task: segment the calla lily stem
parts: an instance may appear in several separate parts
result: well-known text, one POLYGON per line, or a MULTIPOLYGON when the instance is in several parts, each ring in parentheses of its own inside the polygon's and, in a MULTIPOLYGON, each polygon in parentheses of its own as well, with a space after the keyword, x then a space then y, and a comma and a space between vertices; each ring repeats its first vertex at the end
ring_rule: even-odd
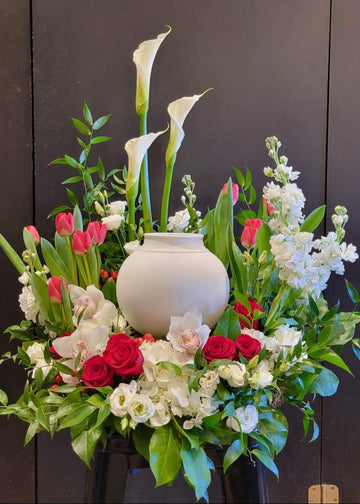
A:
MULTIPOLYGON (((144 232, 153 232, 152 221, 152 215, 150 195, 149 179, 148 170, 148 156, 146 151, 141 166, 140 181, 142 200, 143 213, 144 221, 144 232)), ((140 113, 139 117, 140 121, 140 135, 147 135, 147 111, 140 113)))
POLYGON ((128 200, 128 241, 134 241, 135 239, 135 199, 132 199, 128 200))
POLYGON ((173 170, 176 158, 175 154, 169 161, 166 167, 166 173, 165 177, 163 193, 161 209, 160 232, 166 232, 167 227, 168 215, 168 211, 170 195, 172 179, 173 174, 173 170))

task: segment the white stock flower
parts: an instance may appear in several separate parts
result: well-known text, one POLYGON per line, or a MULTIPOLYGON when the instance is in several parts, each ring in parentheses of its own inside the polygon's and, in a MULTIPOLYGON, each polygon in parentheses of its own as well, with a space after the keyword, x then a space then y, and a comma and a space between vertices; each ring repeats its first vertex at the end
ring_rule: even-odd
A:
POLYGON ((178 352, 185 352, 189 354, 195 354, 198 348, 203 348, 207 341, 210 333, 210 328, 206 325, 202 325, 202 316, 200 312, 197 308, 195 308, 185 313, 183 317, 176 316, 171 318, 169 331, 166 338, 178 352))
POLYGON ((125 149, 128 155, 128 174, 126 182, 126 187, 127 199, 133 199, 137 196, 138 184, 141 166, 143 160, 146 152, 156 138, 168 130, 164 130, 156 133, 151 133, 128 140, 125 145, 125 149))
POLYGON ((304 216, 302 212, 305 202, 305 198, 301 189, 295 184, 288 183, 283 186, 278 185, 273 182, 268 182, 263 189, 263 196, 275 209, 269 222, 270 229, 276 233, 284 232, 289 228, 298 227, 304 221, 304 216))
POLYGON ((153 39, 142 42, 134 52, 133 55, 133 60, 136 66, 137 72, 136 103, 136 107, 137 115, 144 111, 145 113, 148 108, 150 81, 152 66, 157 52, 162 42, 171 31, 171 27, 169 27, 168 32, 159 34, 156 39, 153 39))
POLYGON ((137 423, 144 423, 150 419, 154 415, 155 411, 155 405, 147 395, 143 394, 136 394, 135 396, 129 399, 128 408, 128 412, 132 419, 137 423))
POLYGON ((36 317, 39 312, 39 307, 33 294, 32 290, 30 286, 24 286, 20 295, 19 296, 19 302, 21 310, 24 312, 26 319, 36 323, 36 317))
POLYGON ((240 387, 244 385, 246 377, 246 366, 239 362, 234 362, 234 364, 228 365, 220 365, 218 369, 219 373, 219 376, 227 381, 231 387, 240 387))
POLYGON ((87 360, 96 355, 102 355, 106 347, 108 340, 109 329, 105 326, 90 324, 86 322, 81 322, 78 328, 69 336, 59 337, 53 340, 52 344, 56 352, 62 357, 67 357, 71 359, 76 359, 79 353, 81 353, 80 363, 81 367, 87 360))
POLYGON ((236 415, 233 417, 228 417, 226 423, 227 427, 232 428, 235 432, 240 432, 240 425, 242 433, 249 433, 253 431, 256 427, 258 422, 258 412, 255 406, 249 405, 245 407, 241 407, 236 409, 236 415))
POLYGON ((213 396, 216 391, 217 387, 217 385, 220 383, 219 372, 215 369, 211 370, 209 370, 204 373, 199 380, 199 389, 200 393, 202 393, 210 397, 213 396))
POLYGON ((70 298, 74 306, 73 310, 74 314, 74 324, 77 325, 80 316, 82 315, 81 320, 93 324, 110 326, 115 318, 119 314, 114 304, 110 301, 106 300, 102 292, 93 285, 87 286, 86 290, 78 286, 70 284, 69 287, 70 298))
POLYGON ((130 255, 140 249, 141 247, 139 240, 135 240, 130 242, 125 243, 124 248, 127 254, 130 255))
POLYGON ((194 105, 207 91, 199 95, 195 95, 190 97, 184 97, 176 100, 170 103, 167 110, 170 117, 170 134, 169 141, 166 153, 166 164, 168 165, 171 160, 176 154, 180 147, 185 135, 184 131, 182 127, 185 120, 188 114, 194 105))
MULTIPOLYGON (((183 210, 181 210, 176 212, 175 215, 169 217, 167 227, 167 231, 178 232, 182 232, 188 227, 190 220, 190 215, 188 210, 187 208, 183 210)), ((197 215, 200 216, 202 212, 196 211, 197 215)))
POLYGON ((30 281, 30 277, 28 272, 27 271, 23 271, 25 272, 19 277, 18 276, 18 280, 22 285, 26 286, 28 285, 30 281))
POLYGON ((102 224, 106 225, 107 230, 109 231, 118 229, 124 221, 124 216, 119 214, 112 214, 110 215, 101 219, 102 223, 102 224))
POLYGON ((299 178, 300 172, 296 171, 293 171, 292 167, 285 164, 280 164, 275 168, 274 173, 274 179, 280 182, 289 181, 293 181, 299 178))
POLYGON ((128 412, 128 407, 131 401, 135 397, 137 386, 136 381, 132 380, 129 384, 124 383, 120 383, 110 396, 109 400, 110 404, 110 409, 112 414, 119 417, 124 417, 128 412))
POLYGON ((127 203, 126 201, 117 200, 112 202, 108 205, 108 211, 110 215, 114 215, 118 214, 122 215, 124 214, 127 203))

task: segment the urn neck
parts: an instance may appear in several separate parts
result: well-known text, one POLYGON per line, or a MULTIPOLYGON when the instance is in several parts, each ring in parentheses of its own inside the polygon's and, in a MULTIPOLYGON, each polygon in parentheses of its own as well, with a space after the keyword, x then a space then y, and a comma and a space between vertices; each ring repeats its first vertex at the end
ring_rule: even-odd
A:
POLYGON ((206 249, 203 243, 203 234, 187 233, 144 233, 144 243, 140 250, 147 251, 185 252, 205 252, 206 249))

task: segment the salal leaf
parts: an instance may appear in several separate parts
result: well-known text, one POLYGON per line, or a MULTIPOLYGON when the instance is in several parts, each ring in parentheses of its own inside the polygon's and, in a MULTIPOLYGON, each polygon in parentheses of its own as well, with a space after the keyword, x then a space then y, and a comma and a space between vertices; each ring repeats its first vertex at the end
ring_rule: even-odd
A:
POLYGON ((349 281, 345 279, 346 287, 349 295, 353 303, 357 304, 360 300, 360 296, 357 290, 349 281))
POLYGON ((183 440, 181 451, 181 456, 186 477, 194 488, 197 499, 204 498, 208 501, 207 490, 211 481, 211 475, 206 454, 203 448, 191 449, 187 441, 183 440))
POLYGON ((319 225, 322 221, 324 217, 325 213, 326 205, 322 205, 310 213, 304 221, 300 228, 301 232, 313 232, 319 225))
POLYGON ((150 461, 150 467, 155 477, 157 486, 172 483, 176 477, 181 466, 180 447, 179 435, 171 425, 168 424, 156 429, 151 438, 149 447, 150 461))
POLYGON ((244 444, 241 439, 236 439, 228 448, 225 454, 223 464, 223 468, 224 472, 226 472, 229 466, 233 463, 243 454, 244 450, 244 444))
POLYGON ((71 427, 82 422, 90 416, 96 409, 95 407, 87 403, 85 403, 73 408, 71 413, 67 416, 61 424, 59 430, 69 427, 71 427))
POLYGON ((222 335, 230 339, 235 340, 237 336, 239 336, 240 332, 241 332, 239 320, 239 313, 238 315, 230 305, 225 311, 219 320, 217 325, 214 331, 214 335, 222 335))
POLYGON ((73 436, 72 432, 72 442, 71 442, 73 449, 80 459, 84 461, 90 469, 90 463, 95 451, 96 445, 100 438, 101 437, 102 429, 96 429, 82 430, 77 436, 73 436))
POLYGON ((326 368, 323 368, 320 373, 310 385, 310 392, 318 393, 320 395, 324 397, 333 395, 337 391, 339 380, 335 374, 330 370, 326 368))
POLYGON ((257 449, 254 449, 250 452, 254 455, 272 472, 274 473, 277 478, 279 478, 279 472, 277 467, 275 463, 270 456, 266 453, 257 449))

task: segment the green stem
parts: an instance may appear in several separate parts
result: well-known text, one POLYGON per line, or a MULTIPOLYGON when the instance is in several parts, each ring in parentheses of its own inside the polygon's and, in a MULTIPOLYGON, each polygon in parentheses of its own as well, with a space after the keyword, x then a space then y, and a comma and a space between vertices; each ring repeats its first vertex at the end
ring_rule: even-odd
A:
MULTIPOLYGON (((152 215, 150 195, 149 179, 148 168, 148 157, 146 151, 144 158, 142 162, 140 176, 140 182, 142 198, 142 203, 144 222, 144 228, 145 232, 153 232, 152 221, 152 215)), ((139 115, 140 123, 140 135, 147 135, 147 110, 139 115)))
POLYGON ((85 255, 83 256, 82 256, 85 268, 87 279, 87 284, 89 285, 93 284, 93 282, 89 266, 88 261, 86 255, 85 255))
POLYGON ((77 285, 77 270, 72 249, 70 238, 70 236, 66 236, 65 238, 68 250, 70 263, 71 265, 72 276, 72 280, 75 285, 77 285))
POLYGON ((166 167, 166 172, 162 200, 161 211, 160 232, 166 232, 167 227, 168 215, 168 211, 170 195, 173 170, 175 162, 176 156, 174 155, 169 162, 166 167))
POLYGON ((128 200, 128 240, 131 241, 135 240, 135 229, 132 228, 132 226, 135 226, 135 199, 130 199, 132 200, 128 200))

